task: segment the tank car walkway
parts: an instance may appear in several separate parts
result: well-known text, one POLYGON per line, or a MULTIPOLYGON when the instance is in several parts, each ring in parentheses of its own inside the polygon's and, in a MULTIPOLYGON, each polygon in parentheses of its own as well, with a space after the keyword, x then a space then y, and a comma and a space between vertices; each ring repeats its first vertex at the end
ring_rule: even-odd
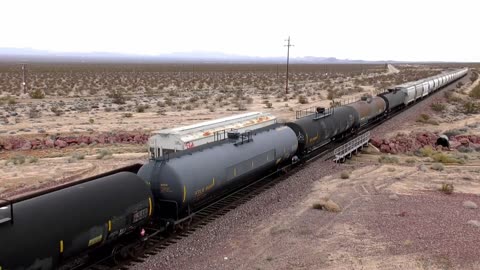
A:
POLYGON ((344 162, 347 157, 351 157, 351 156, 353 152, 357 153, 358 150, 361 149, 365 146, 367 146, 370 139, 370 132, 366 132, 344 144, 334 150, 334 162, 344 162))

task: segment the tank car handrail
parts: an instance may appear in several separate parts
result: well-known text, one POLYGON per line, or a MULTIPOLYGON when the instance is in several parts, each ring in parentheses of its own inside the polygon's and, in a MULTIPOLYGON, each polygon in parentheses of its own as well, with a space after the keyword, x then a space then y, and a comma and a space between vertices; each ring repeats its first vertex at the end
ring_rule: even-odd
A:
MULTIPOLYGON (((181 157, 185 155, 189 155, 195 152, 199 152, 213 147, 228 143, 237 143, 237 139, 229 139, 227 135, 227 138, 223 140, 215 141, 200 145, 196 147, 180 151, 165 154, 161 156, 151 159, 157 161, 162 162, 166 162, 173 158, 177 158, 181 157)), ((250 136, 250 140, 242 140, 245 142, 251 141, 252 134, 256 134, 262 132, 270 130, 270 129, 285 125, 281 123, 276 123, 270 125, 253 130, 250 131, 251 135, 250 136)))
POLYGON ((313 119, 315 120, 323 118, 333 114, 335 109, 335 107, 333 107, 325 108, 323 112, 319 112, 318 109, 318 107, 310 107, 305 109, 299 110, 296 111, 296 119, 298 119, 306 117, 313 115, 315 115, 313 119))
POLYGON ((242 145, 242 144, 247 143, 253 141, 252 134, 251 130, 249 130, 242 133, 241 132, 240 137, 238 142, 234 143, 235 146, 242 145))

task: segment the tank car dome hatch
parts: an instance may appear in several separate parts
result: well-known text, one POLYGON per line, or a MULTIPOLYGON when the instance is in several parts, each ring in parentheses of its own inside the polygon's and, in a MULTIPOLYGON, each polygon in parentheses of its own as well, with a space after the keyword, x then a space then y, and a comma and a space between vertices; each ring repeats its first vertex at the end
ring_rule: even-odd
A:
POLYGON ((227 134, 227 137, 230 139, 238 139, 240 136, 240 132, 237 130, 231 130, 233 131, 229 131, 227 134))
POLYGON ((323 107, 317 107, 316 110, 317 113, 324 113, 325 112, 325 108, 323 107))
POLYGON ((277 123, 277 119, 273 114, 262 112, 251 112, 240 114, 217 119, 190 125, 155 131, 148 141, 150 154, 151 158, 158 158, 169 153, 190 149, 208 143, 221 140, 227 138, 228 131, 235 130, 242 133, 248 130, 254 130, 268 126, 277 123))

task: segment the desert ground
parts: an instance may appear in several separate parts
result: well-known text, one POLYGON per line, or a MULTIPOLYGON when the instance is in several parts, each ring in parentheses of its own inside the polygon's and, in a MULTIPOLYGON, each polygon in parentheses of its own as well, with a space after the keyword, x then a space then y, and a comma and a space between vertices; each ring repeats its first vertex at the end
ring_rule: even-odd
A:
POLYGON ((358 99, 362 94, 373 94, 384 90, 389 86, 439 73, 444 66, 410 65, 393 66, 377 65, 292 65, 290 69, 289 93, 285 94, 285 71, 283 66, 273 65, 109 65, 86 65, 37 64, 27 65, 23 74, 21 65, 3 64, 0 68, 0 167, 0 196, 6 196, 51 185, 50 182, 62 182, 74 180, 133 163, 144 161, 148 158, 146 140, 152 131, 184 125, 249 111, 268 111, 282 121, 293 120, 296 110, 320 106, 325 107, 358 99), (22 86, 25 77, 26 85, 22 86))
MULTIPOLYGON (((136 267, 140 269, 479 269, 480 197, 480 111, 478 87, 480 80, 472 71, 467 77, 373 130, 372 144, 344 164, 313 162, 284 181, 204 227, 136 267), (447 134, 451 139, 450 149, 434 146, 439 134, 447 134)), ((296 110, 345 102, 365 94, 377 93, 393 85, 437 74, 450 65, 428 65, 292 66, 290 93, 285 95, 283 69, 276 66, 161 66, 132 66, 120 67, 98 66, 27 66, 27 88, 21 88, 22 76, 19 65, 3 65, 0 71, 0 197, 6 198, 82 178, 127 165, 144 162, 147 158, 145 139, 154 130, 189 124, 246 111, 267 111, 284 120, 293 120, 296 110)))
POLYGON ((450 87, 372 131, 373 135, 382 146, 386 140, 394 144, 388 151, 396 150, 396 154, 387 153, 372 145, 364 149, 345 163, 317 162, 312 163, 279 184, 197 231, 190 237, 181 240, 155 256, 149 258, 134 269, 379 269, 480 269, 480 245, 478 239, 480 225, 480 141, 457 141, 456 136, 462 136, 475 140, 480 137, 480 120, 477 112, 470 112, 468 103, 476 99, 469 95, 479 81, 465 79, 463 85, 450 87), (434 146, 436 141, 415 138, 430 138, 424 134, 451 134, 451 149, 434 146), (395 138, 399 135, 412 138, 401 152, 402 141, 395 138), (440 111, 437 104, 445 104, 440 111), (422 114, 430 116, 426 121, 422 114))

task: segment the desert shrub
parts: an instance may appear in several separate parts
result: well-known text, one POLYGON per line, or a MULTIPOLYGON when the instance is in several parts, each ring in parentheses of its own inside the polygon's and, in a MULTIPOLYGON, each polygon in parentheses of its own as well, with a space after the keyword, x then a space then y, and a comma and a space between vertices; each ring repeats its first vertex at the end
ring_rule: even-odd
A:
POLYGON ((444 164, 455 163, 463 164, 465 161, 461 159, 453 157, 447 154, 440 152, 438 152, 434 154, 430 157, 436 162, 439 162, 444 164))
POLYGON ((399 163, 399 161, 397 157, 392 156, 388 155, 389 156, 385 155, 381 155, 383 156, 379 157, 378 161, 381 163, 390 163, 388 164, 395 163, 399 163))
POLYGON ((64 112, 60 109, 59 108, 58 106, 52 106, 50 110, 57 116, 61 116, 64 112))
POLYGON ((166 103, 161 101, 158 101, 157 104, 158 107, 162 108, 166 106, 166 103))
POLYGON ((12 157, 8 160, 7 160, 6 164, 13 163, 15 165, 20 165, 25 163, 26 159, 26 157, 22 155, 16 155, 12 157))
POLYGON ((141 113, 145 112, 145 111, 148 107, 147 105, 139 104, 141 105, 137 105, 136 108, 136 112, 141 113))
POLYGON ((432 164, 430 168, 434 170, 441 171, 445 170, 444 169, 444 166, 440 163, 435 163, 433 164, 432 164))
POLYGON ((419 119, 421 119, 423 121, 428 121, 430 118, 431 117, 427 114, 420 114, 419 119))
POLYGON ((439 102, 431 104, 431 109, 434 111, 438 112, 442 112, 446 110, 446 105, 442 103, 437 103, 439 102))
POLYGON ((408 164, 413 164, 417 161, 416 160, 412 158, 409 158, 404 161, 408 164))
POLYGON ((123 117, 128 118, 130 118, 134 115, 131 113, 125 113, 124 112, 123 117))
POLYGON ((165 104, 169 106, 173 106, 177 104, 171 99, 173 98, 165 98, 165 104))
POLYGON ((444 193, 447 194, 452 194, 454 191, 454 185, 452 184, 447 183, 443 183, 439 190, 444 193))
POLYGON ((307 97, 303 95, 299 95, 298 98, 298 102, 301 104, 308 104, 308 99, 307 97))
POLYGON ((474 72, 472 72, 470 78, 469 78, 472 84, 474 82, 478 79, 478 73, 474 72))
POLYGON ((469 96, 476 99, 480 99, 480 84, 477 85, 477 86, 473 88, 469 94, 469 96))
MULTIPOLYGON (((247 109, 244 103, 243 103, 239 101, 238 101, 234 103, 234 106, 238 109, 236 110, 243 111, 247 110, 247 109)), ((229 105, 227 104, 226 104, 224 105, 229 105)))
POLYGON ((438 125, 438 122, 432 119, 431 118, 428 114, 422 114, 417 118, 416 122, 432 124, 433 125, 438 125))
POLYGON ((468 101, 463 104, 463 113, 468 114, 475 114, 480 112, 480 104, 477 103, 473 101, 468 101))
POLYGON ((8 96, 2 97, 0 97, 0 105, 6 104, 11 105, 15 105, 17 102, 15 98, 9 95, 8 96))
POLYGON ((453 95, 455 94, 449 91, 445 91, 447 92, 444 92, 444 95, 447 100, 448 103, 454 103, 461 102, 462 100, 461 98, 455 95, 453 95))
POLYGON ((192 97, 190 97, 188 101, 191 103, 194 103, 198 101, 200 99, 196 96, 192 97))
POLYGON ((29 94, 31 98, 36 99, 41 99, 45 98, 45 94, 42 90, 38 89, 35 89, 34 91, 29 94))
POLYGON ((40 110, 38 110, 34 107, 30 108, 28 115, 29 115, 29 118, 38 118, 42 116, 40 115, 42 115, 40 110))
POLYGON ((444 131, 444 135, 448 136, 450 138, 454 136, 456 136, 467 132, 467 129, 463 128, 461 129, 455 129, 449 130, 445 132, 444 131))
POLYGON ((190 110, 188 111, 193 110, 193 106, 189 104, 184 107, 185 110, 190 110))
POLYGON ((457 148, 458 151, 462 153, 468 153, 473 152, 476 150, 474 149, 469 147, 463 146, 461 146, 457 148))
POLYGON ((92 124, 96 121, 92 118, 89 118, 89 123, 92 124))
POLYGON ((74 152, 71 157, 76 160, 83 160, 85 158, 85 154, 78 152, 74 152))
POLYGON ((34 163, 38 162, 38 158, 34 156, 32 156, 28 158, 27 161, 29 163, 34 163))
POLYGON ((346 171, 342 172, 340 175, 341 179, 348 179, 350 177, 350 173, 346 171))
POLYGON ((429 157, 436 153, 436 151, 430 145, 426 145, 415 152, 416 155, 424 157, 429 157))
POLYGON ((333 100, 337 97, 336 93, 332 91, 328 91, 327 98, 329 100, 333 100))
POLYGON ((274 105, 270 102, 269 101, 265 102, 266 109, 267 108, 272 108, 273 106, 274 105))
POLYGON ((98 153, 96 157, 98 159, 102 159, 106 157, 112 156, 112 152, 110 150, 106 149, 101 149, 101 150, 96 152, 98 153))
POLYGON ((121 92, 120 90, 112 90, 106 95, 110 98, 112 98, 112 102, 116 104, 124 104, 126 103, 125 98, 121 92))
POLYGON ((461 159, 454 157, 440 151, 437 151, 430 146, 425 146, 417 151, 416 154, 420 156, 426 157, 430 157, 433 161, 445 164, 452 163, 458 163, 463 164, 465 161, 461 159))

